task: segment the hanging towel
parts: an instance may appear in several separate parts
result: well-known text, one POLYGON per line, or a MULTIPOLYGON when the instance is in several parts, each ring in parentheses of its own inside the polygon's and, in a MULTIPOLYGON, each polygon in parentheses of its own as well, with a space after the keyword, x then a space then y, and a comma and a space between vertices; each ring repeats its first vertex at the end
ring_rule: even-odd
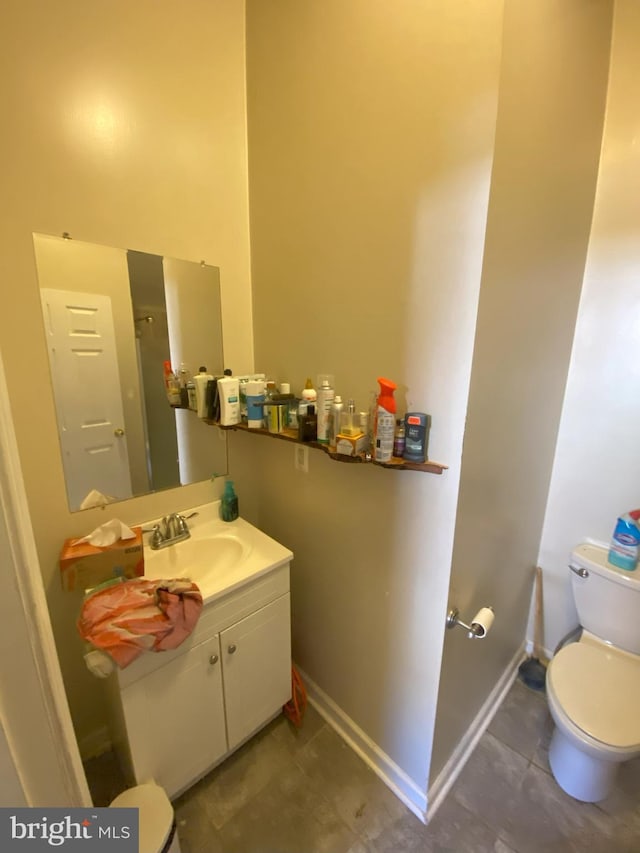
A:
POLYGON ((126 581, 100 589, 88 596, 83 603, 77 625, 81 637, 95 648, 107 652, 121 668, 126 667, 144 651, 162 651, 176 648, 191 634, 201 613, 203 604, 202 596, 196 584, 187 579, 157 580, 141 578, 126 581))

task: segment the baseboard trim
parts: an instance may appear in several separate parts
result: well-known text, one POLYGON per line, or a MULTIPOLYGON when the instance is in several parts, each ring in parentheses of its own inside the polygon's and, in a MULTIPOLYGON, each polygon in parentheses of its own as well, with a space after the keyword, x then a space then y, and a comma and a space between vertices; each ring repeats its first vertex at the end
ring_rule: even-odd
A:
POLYGON ((86 761, 99 756, 113 748, 108 727, 106 726, 101 726, 79 739, 78 744, 82 761, 86 761))
POLYGON ((524 650, 524 644, 518 650, 505 669, 468 729, 456 747, 434 782, 428 790, 427 797, 428 807, 426 813, 426 823, 432 820, 437 810, 450 790, 481 737, 485 732, 511 686, 515 680, 519 666, 523 658, 524 650))
POLYGON ((410 810, 424 823, 426 819, 426 809, 427 803, 426 792, 421 790, 411 778, 303 671, 297 666, 306 688, 309 701, 325 720, 350 747, 410 810))

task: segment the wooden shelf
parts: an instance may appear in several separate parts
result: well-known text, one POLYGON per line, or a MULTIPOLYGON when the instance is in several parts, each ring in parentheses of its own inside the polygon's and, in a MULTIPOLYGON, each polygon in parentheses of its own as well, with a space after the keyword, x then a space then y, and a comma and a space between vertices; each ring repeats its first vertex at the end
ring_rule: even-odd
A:
POLYGON ((355 464, 359 463, 370 464, 399 471, 404 470, 419 471, 441 475, 449 466, 430 460, 423 463, 416 463, 404 459, 394 458, 387 462, 378 462, 363 455, 354 456, 348 456, 330 451, 326 445, 316 442, 302 442, 298 439, 296 431, 288 429, 281 433, 272 433, 265 429, 248 428, 244 423, 231 426, 223 426, 216 422, 205 419, 205 422, 224 430, 236 430, 275 439, 303 445, 324 452, 334 460, 339 462, 355 464))

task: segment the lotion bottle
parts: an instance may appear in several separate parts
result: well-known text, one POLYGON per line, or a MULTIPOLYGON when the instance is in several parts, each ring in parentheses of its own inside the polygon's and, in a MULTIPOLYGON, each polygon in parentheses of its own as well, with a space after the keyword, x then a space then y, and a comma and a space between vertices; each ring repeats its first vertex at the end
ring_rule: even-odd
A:
POLYGON ((240 397, 239 378, 230 376, 225 376, 217 380, 220 409, 220 424, 224 426, 231 426, 240 423, 240 397))

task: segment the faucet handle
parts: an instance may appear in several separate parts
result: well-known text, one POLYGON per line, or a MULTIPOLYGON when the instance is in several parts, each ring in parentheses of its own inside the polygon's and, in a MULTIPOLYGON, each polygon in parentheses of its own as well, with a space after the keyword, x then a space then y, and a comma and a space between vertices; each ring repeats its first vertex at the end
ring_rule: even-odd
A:
POLYGON ((154 524, 152 528, 142 528, 142 533, 146 532, 151 533, 149 541, 150 546, 153 550, 159 547, 159 546, 165 539, 158 524, 154 524))

